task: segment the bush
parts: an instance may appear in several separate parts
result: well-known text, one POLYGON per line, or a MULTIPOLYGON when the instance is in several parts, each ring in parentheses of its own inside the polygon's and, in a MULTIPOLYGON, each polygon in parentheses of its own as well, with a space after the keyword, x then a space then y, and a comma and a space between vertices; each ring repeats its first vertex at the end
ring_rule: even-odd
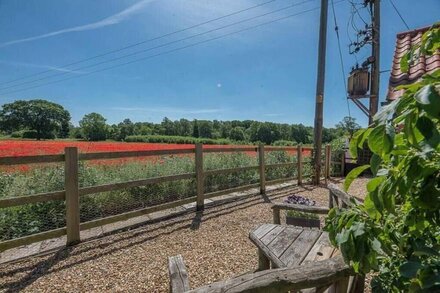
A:
POLYGON ((273 146, 296 146, 297 144, 297 143, 293 141, 283 140, 278 140, 272 143, 273 146))
POLYGON ((134 136, 127 136, 125 139, 126 142, 135 142, 156 143, 160 143, 183 144, 193 144, 198 143, 209 144, 220 145, 237 144, 228 139, 217 139, 199 138, 180 136, 173 136, 151 135, 146 135, 142 136, 136 135, 134 136))
MULTIPOLYGON (((11 137, 14 138, 35 139, 39 138, 36 130, 31 130, 23 129, 25 130, 16 131, 11 133, 11 137)), ((46 139, 55 139, 55 135, 52 133, 43 133, 42 135, 41 133, 41 138, 46 139)))

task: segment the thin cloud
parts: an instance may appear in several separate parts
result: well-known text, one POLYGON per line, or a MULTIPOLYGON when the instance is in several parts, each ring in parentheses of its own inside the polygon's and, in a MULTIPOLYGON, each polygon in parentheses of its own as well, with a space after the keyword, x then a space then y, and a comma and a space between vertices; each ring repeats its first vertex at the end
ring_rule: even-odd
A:
POLYGON ((217 113, 222 112, 225 110, 220 108, 194 109, 176 108, 174 107, 114 107, 113 110, 124 111, 139 111, 144 112, 165 113, 186 114, 202 114, 217 113))
POLYGON ((0 48, 20 43, 28 42, 51 37, 67 33, 84 31, 93 30, 112 25, 120 23, 134 14, 138 12, 151 2, 156 0, 143 0, 115 14, 96 22, 87 24, 59 30, 44 34, 26 38, 18 39, 0 44, 0 48))
POLYGON ((81 74, 88 73, 85 71, 72 70, 65 68, 47 65, 43 65, 30 63, 19 62, 11 61, 6 61, 0 60, 0 63, 8 65, 17 66, 29 67, 36 68, 49 69, 55 71, 71 73, 77 74, 81 74))

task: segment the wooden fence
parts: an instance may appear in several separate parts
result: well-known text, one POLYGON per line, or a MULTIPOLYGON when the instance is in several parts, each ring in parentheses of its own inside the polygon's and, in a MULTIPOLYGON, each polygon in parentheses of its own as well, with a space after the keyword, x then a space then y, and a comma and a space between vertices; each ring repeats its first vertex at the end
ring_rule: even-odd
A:
MULTIPOLYGON (((0 157, 0 166, 5 165, 40 164, 47 163, 64 162, 65 177, 64 190, 23 196, 4 198, 0 199, 0 208, 4 208, 64 199, 66 206, 66 227, 51 230, 31 235, 0 242, 0 252, 12 248, 44 240, 67 235, 67 245, 72 245, 80 242, 80 231, 103 225, 120 221, 179 206, 184 204, 196 202, 197 210, 204 210, 204 200, 229 193, 247 190, 251 188, 259 187, 261 194, 265 193, 267 184, 274 184, 296 179, 300 186, 303 181, 303 152, 313 150, 302 146, 294 147, 266 147, 262 145, 255 146, 203 148, 202 144, 196 144, 194 149, 155 150, 141 151, 90 153, 79 153, 77 147, 66 147, 64 154, 54 155, 14 157, 0 157), (80 221, 80 208, 79 201, 81 196, 159 183, 181 180, 185 179, 196 179, 196 195, 188 198, 135 210, 82 223, 80 221), (184 154, 194 155, 195 161, 195 172, 182 174, 165 176, 86 187, 79 187, 79 170, 78 166, 80 161, 115 159, 153 156, 180 155, 184 154), (228 152, 257 152, 259 165, 225 169, 203 170, 203 158, 205 153, 225 153, 228 152), (205 176, 211 175, 235 173, 250 170, 258 170, 260 176, 258 183, 208 193, 204 192, 205 185, 204 180, 205 176), (297 157, 297 163, 265 164, 265 152, 271 151, 296 151, 297 157), (265 170, 271 168, 288 167, 297 168, 297 178, 288 178, 266 181, 265 170)), ((324 172, 325 181, 330 175, 331 154, 330 146, 326 146, 324 172)))

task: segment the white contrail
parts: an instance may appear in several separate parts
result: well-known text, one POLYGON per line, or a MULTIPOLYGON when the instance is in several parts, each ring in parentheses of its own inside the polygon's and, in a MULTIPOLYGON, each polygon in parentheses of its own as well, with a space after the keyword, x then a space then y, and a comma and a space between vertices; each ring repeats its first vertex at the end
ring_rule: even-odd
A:
POLYGON ((0 48, 12 45, 51 37, 67 33, 83 31, 92 30, 112 25, 117 24, 126 19, 130 16, 136 13, 143 8, 148 4, 155 0, 143 0, 115 14, 96 22, 78 26, 64 29, 36 36, 14 40, 3 43, 0 44, 0 48))
POLYGON ((14 66, 20 66, 27 67, 38 68, 49 69, 55 71, 71 73, 78 74, 83 74, 87 73, 86 71, 72 70, 66 68, 53 66, 49 65, 45 65, 29 63, 22 62, 8 61, 0 60, 0 63, 3 64, 14 66))

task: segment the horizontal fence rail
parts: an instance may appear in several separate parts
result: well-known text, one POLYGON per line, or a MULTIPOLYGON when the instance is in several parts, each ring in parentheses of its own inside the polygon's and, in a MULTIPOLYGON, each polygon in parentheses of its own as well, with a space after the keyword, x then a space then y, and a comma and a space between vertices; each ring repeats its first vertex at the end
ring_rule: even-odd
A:
MULTIPOLYGON (((262 145, 257 146, 231 147, 204 147, 200 144, 196 144, 194 148, 182 149, 117 152, 87 153, 78 153, 77 147, 67 147, 64 154, 54 155, 14 157, 0 157, 0 166, 31 164, 57 163, 64 162, 65 178, 64 190, 14 197, 0 198, 0 209, 54 201, 65 201, 66 207, 66 226, 51 230, 0 242, 0 252, 12 248, 62 236, 67 235, 67 245, 75 244, 80 242, 80 231, 164 210, 195 202, 197 211, 204 210, 204 200, 230 193, 248 190, 259 187, 260 193, 265 194, 267 184, 275 184, 295 180, 301 186, 303 179, 303 167, 306 162, 303 158, 304 153, 312 153, 313 149, 300 146, 294 147, 266 147, 262 145), (93 186, 79 187, 79 162, 83 161, 158 156, 171 156, 174 155, 193 155, 195 164, 194 172, 162 176, 93 186), (196 192, 194 196, 190 196, 182 199, 141 208, 80 223, 79 199, 84 196, 167 182, 193 179, 196 184, 196 192), (203 166, 204 154, 217 153, 230 153, 233 152, 257 153, 258 165, 209 170, 205 170, 203 166), (205 192, 205 179, 209 176, 238 173, 256 170, 259 175, 259 182, 211 192, 205 192), (271 164, 265 164, 265 152, 273 152, 275 151, 296 152, 296 162, 287 162, 271 164), (291 168, 296 172, 296 176, 266 181, 266 171, 277 168, 291 168)), ((325 179, 330 176, 330 165, 341 163, 332 161, 330 147, 326 146, 324 172, 325 179)))

